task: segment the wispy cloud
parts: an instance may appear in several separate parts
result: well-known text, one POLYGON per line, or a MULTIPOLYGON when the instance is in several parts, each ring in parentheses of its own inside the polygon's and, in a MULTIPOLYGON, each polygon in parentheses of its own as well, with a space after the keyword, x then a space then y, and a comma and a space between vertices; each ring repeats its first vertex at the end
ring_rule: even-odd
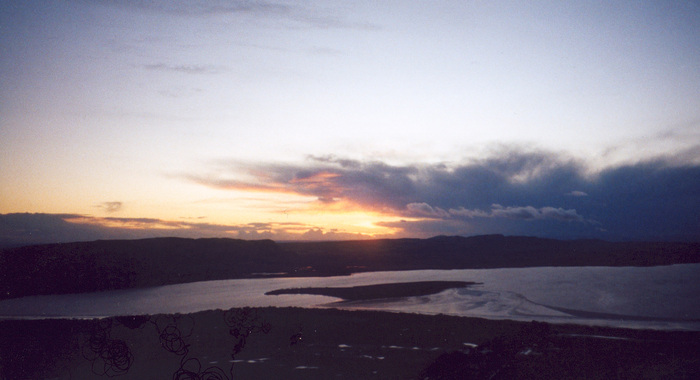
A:
POLYGON ((639 157, 638 152, 644 152, 647 161, 656 160, 665 162, 670 165, 679 166, 688 164, 695 165, 700 165, 700 122, 699 118, 649 136, 622 141, 615 145, 609 147, 602 152, 600 159, 609 162, 631 163, 630 157, 639 157))
POLYGON ((545 207, 537 208, 530 206, 505 207, 497 204, 492 206, 491 212, 491 216, 496 217, 503 217, 513 219, 531 220, 548 219, 563 221, 584 221, 583 217, 577 213, 575 209, 567 209, 551 207, 545 207))
POLYGON ((284 13, 289 12, 290 6, 282 4, 251 0, 204 0, 182 1, 159 0, 147 1, 112 0, 108 2, 100 2, 105 5, 134 9, 142 11, 165 13, 169 14, 191 16, 213 14, 238 13, 249 13, 253 12, 268 13, 284 13))
POLYGON ((498 204, 494 204, 489 211, 479 210, 480 209, 471 210, 461 207, 457 209, 450 209, 448 215, 460 217, 473 218, 505 218, 519 220, 539 220, 548 219, 562 221, 572 221, 583 222, 586 220, 573 209, 567 209, 551 207, 544 207, 536 208, 532 206, 511 206, 505 207, 498 204))
POLYGON ((310 27, 322 29, 340 28, 362 30, 374 30, 381 29, 378 25, 366 22, 348 20, 337 15, 329 8, 312 7, 300 2, 290 3, 273 2, 252 0, 215 0, 181 1, 160 0, 148 1, 137 1, 117 0, 108 2, 107 5, 135 9, 141 11, 154 12, 187 17, 203 17, 237 15, 246 15, 261 18, 271 18, 282 21, 286 21, 288 27, 310 27))
POLYGON ((225 70, 219 67, 212 66, 206 65, 187 65, 183 64, 175 65, 163 63, 155 63, 153 64, 146 64, 142 66, 144 69, 156 71, 174 72, 186 74, 217 74, 225 70))
POLYGON ((123 206, 123 203, 119 201, 112 201, 108 202, 104 202, 96 206, 102 209, 106 212, 108 213, 112 213, 117 212, 121 210, 123 206))
POLYGON ((433 207, 428 204, 424 202, 417 203, 410 203, 406 205, 406 209, 408 214, 419 217, 436 218, 448 218, 450 215, 450 213, 438 207, 433 207))

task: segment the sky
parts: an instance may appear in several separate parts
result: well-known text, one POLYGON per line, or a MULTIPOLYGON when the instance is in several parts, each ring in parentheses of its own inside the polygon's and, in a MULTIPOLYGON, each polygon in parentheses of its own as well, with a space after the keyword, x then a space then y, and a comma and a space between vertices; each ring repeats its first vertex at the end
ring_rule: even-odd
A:
POLYGON ((497 234, 573 239, 700 241, 700 1, 332 1, 0 0, 0 241, 10 244, 166 236, 291 240, 333 240, 497 234))

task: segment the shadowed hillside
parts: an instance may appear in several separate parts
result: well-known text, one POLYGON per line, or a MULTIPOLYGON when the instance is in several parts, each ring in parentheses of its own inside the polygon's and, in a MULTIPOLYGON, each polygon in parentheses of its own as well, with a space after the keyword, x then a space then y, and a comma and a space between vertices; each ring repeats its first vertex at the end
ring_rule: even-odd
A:
POLYGON ((700 262, 700 243, 636 242, 609 242, 598 240, 575 240, 569 241, 528 237, 494 235, 474 236, 476 237, 440 236, 428 239, 410 239, 328 242, 285 243, 285 248, 298 254, 302 261, 314 263, 316 271, 346 273, 373 270, 454 269, 553 266, 650 266, 700 262))
POLYGON ((5 250, 0 253, 0 265, 2 272, 0 284, 3 299, 35 294, 73 293, 142 287, 210 280, 249 277, 256 272, 278 271, 291 265, 291 255, 272 241, 250 241, 227 239, 205 239, 157 238, 156 239, 100 241, 30 246, 5 250))
POLYGON ((660 243, 632 242, 616 243, 594 240, 565 241, 527 237, 507 237, 499 235, 470 237, 437 237, 429 239, 411 239, 323 242, 277 243, 268 240, 250 241, 227 239, 197 239, 167 238, 101 241, 30 246, 0 250, 0 298, 10 298, 39 294, 73 293, 141 287, 209 280, 271 276, 312 276, 341 275, 355 272, 389 270, 450 269, 555 266, 647 266, 700 262, 700 243, 660 243))

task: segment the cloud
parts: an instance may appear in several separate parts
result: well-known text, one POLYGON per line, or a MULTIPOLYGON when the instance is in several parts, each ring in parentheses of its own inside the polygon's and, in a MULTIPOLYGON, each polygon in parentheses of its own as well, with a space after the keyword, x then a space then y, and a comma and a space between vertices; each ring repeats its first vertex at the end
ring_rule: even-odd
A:
POLYGON ((152 64, 146 64, 141 66, 145 69, 154 71, 173 72, 188 74, 217 74, 223 71, 223 69, 218 67, 206 65, 175 65, 163 63, 156 63, 152 64))
POLYGON ((104 218, 77 214, 46 214, 14 213, 12 214, 0 214, 0 248, 36 244, 82 241, 91 241, 101 239, 135 239, 157 237, 184 237, 188 238, 223 237, 253 240, 263 239, 284 240, 354 240, 371 238, 370 236, 325 228, 304 223, 256 222, 241 224, 214 224, 152 218, 124 218, 108 217, 104 218))
POLYGON ((173 15, 190 16, 195 16, 217 14, 242 13, 264 13, 283 14, 289 12, 291 8, 286 5, 266 2, 262 1, 240 0, 210 0, 178 1, 164 0, 142 1, 120 0, 114 0, 107 2, 102 2, 103 5, 134 9, 141 11, 164 13, 173 15))
POLYGON ((273 2, 250 0, 215 0, 181 1, 162 0, 146 1, 114 0, 103 4, 104 5, 177 16, 188 17, 202 17, 242 15, 263 19, 270 18, 279 21, 286 22, 288 27, 296 27, 300 26, 324 29, 336 28, 362 30, 378 30, 379 26, 372 23, 350 21, 338 16, 328 7, 312 7, 299 3, 284 4, 273 2))
POLYGON ((660 131, 655 134, 623 141, 616 145, 608 147, 601 155, 600 159, 610 162, 630 162, 630 157, 638 157, 638 152, 643 152, 648 161, 659 160, 678 166, 689 164, 700 165, 700 131, 700 119, 695 119, 666 130, 660 131))
POLYGON ((254 164, 231 161, 222 171, 206 175, 190 173, 182 177, 209 187, 236 190, 289 193, 318 197, 320 199, 342 199, 364 207, 377 210, 391 209, 397 212, 441 212, 418 207, 422 203, 445 210, 461 207, 465 209, 488 208, 493 204, 532 204, 536 207, 551 206, 546 204, 538 206, 531 199, 543 196, 565 200, 564 194, 586 182, 577 164, 540 153, 531 154, 512 152, 504 156, 458 164, 419 164, 399 166, 377 161, 366 162, 329 156, 309 156, 306 162, 298 165, 254 164))
POLYGON ((619 240, 633 239, 656 240, 700 240, 700 167, 692 161, 678 162, 677 157, 657 158, 651 161, 607 167, 596 171, 581 161, 568 156, 551 152, 516 149, 502 149, 487 157, 454 163, 414 164, 394 165, 379 161, 363 161, 332 156, 310 156, 302 163, 286 165, 229 161, 206 173, 190 173, 182 176, 188 180, 210 187, 235 190, 274 192, 311 196, 326 204, 341 204, 390 216, 406 218, 403 226, 422 221, 415 219, 449 220, 450 230, 459 230, 454 223, 464 223, 462 230, 576 238, 585 237, 619 240))
POLYGON ((310 156, 306 165, 254 164, 239 162, 229 162, 223 172, 206 175, 194 173, 183 174, 183 178, 213 188, 259 192, 269 192, 288 193, 316 197, 320 200, 341 199, 366 207, 382 207, 403 208, 410 198, 406 196, 413 184, 412 175, 417 174, 417 169, 412 167, 398 167, 379 162, 364 163, 359 161, 329 157, 316 157, 310 156))
MULTIPOLYGON (((652 161, 609 167, 594 173, 584 163, 553 153, 512 150, 499 152, 486 158, 455 163, 393 165, 379 161, 364 161, 328 156, 310 156, 299 164, 249 163, 234 161, 220 162, 202 173, 184 173, 181 179, 213 188, 303 195, 317 198, 308 206, 314 214, 358 210, 386 216, 386 221, 375 222, 375 226, 390 228, 398 232, 382 237, 427 237, 437 235, 468 235, 496 233, 561 238, 600 238, 610 240, 667 240, 700 241, 700 165, 656 158, 652 161)), ((272 221, 235 224, 211 224, 199 219, 164 220, 156 218, 126 218, 68 214, 0 214, 0 244, 11 245, 103 239, 126 239, 165 236, 290 240, 307 239, 362 239, 368 236, 292 220, 288 222, 272 221)), ((106 211, 117 212, 124 205, 119 201, 109 201, 96 206, 106 211)), ((293 215, 301 217, 303 210, 295 209, 293 215)))
POLYGON ((448 214, 459 217, 474 218, 490 218, 499 217, 511 219, 530 220, 534 220, 549 219, 563 221, 575 221, 584 222, 584 218, 573 209, 566 210, 562 208, 546 207, 536 208, 532 206, 511 206, 505 207, 498 204, 493 204, 490 211, 476 210, 471 210, 461 207, 457 209, 450 209, 448 214))
POLYGON ((434 218, 447 218, 451 215, 448 212, 438 207, 433 207, 423 202, 421 203, 411 203, 405 206, 409 214, 414 216, 434 218))
POLYGON ((460 207, 456 209, 450 209, 449 214, 458 217, 466 218, 487 217, 492 217, 492 214, 486 211, 481 210, 477 209, 467 209, 463 207, 460 207))
POLYGON ((102 208, 105 212, 110 213, 112 213, 117 212, 121 210, 123 206, 123 203, 118 201, 113 201, 111 202, 104 202, 97 206, 97 207, 102 208))
POLYGON ((567 210, 560 208, 548 207, 536 208, 531 206, 517 207, 504 207, 497 204, 492 206, 492 215, 496 217, 504 217, 514 219, 534 220, 537 219, 550 219, 564 221, 583 221, 583 217, 577 214, 576 210, 571 209, 567 210))

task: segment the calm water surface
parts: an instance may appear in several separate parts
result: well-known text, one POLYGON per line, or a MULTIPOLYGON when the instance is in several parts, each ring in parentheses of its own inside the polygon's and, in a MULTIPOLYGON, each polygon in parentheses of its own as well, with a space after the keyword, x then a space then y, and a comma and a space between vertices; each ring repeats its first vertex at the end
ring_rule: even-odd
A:
POLYGON ((560 323, 576 323, 643 328, 700 330, 700 263, 654 267, 551 267, 462 270, 429 270, 361 273, 348 276, 327 277, 224 280, 172 285, 145 289, 49 296, 36 296, 0 301, 0 316, 13 318, 80 317, 166 313, 187 313, 206 310, 248 306, 259 307, 269 306, 326 307, 330 306, 346 309, 367 309, 434 314, 438 313, 499 319, 536 320, 560 323), (339 299, 324 296, 294 295, 266 296, 266 292, 277 289, 300 287, 339 287, 428 280, 473 281, 482 284, 460 289, 451 289, 435 295, 387 301, 336 303, 339 299))

